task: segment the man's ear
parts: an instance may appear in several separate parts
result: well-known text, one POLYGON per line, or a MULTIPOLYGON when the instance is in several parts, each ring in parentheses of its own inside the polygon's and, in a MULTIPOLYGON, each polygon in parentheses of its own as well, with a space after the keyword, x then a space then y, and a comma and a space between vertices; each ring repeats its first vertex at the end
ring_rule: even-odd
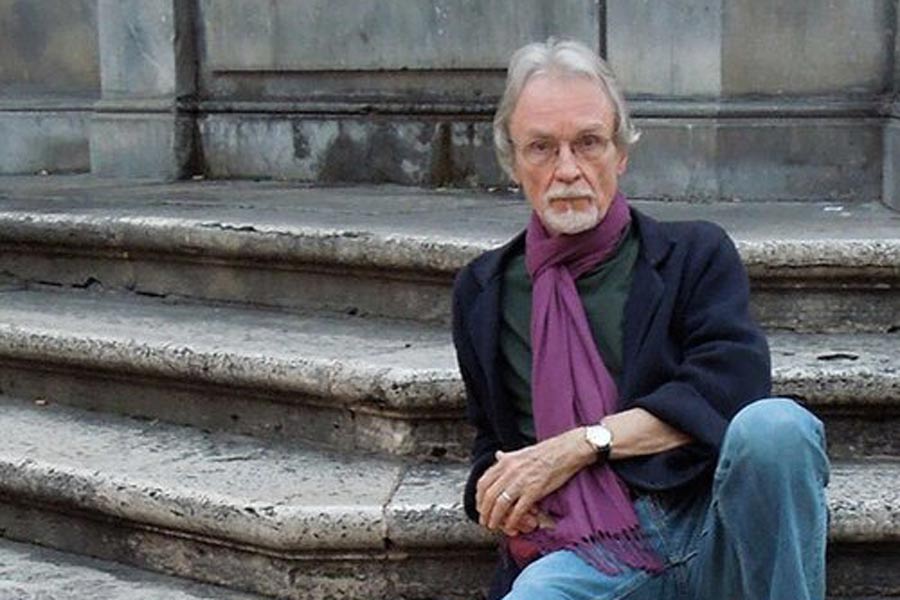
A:
POLYGON ((617 168, 616 166, 618 176, 624 175, 627 170, 628 159, 629 157, 627 152, 620 152, 620 156, 617 163, 617 168))
POLYGON ((507 174, 514 185, 519 186, 520 184, 520 179, 517 174, 517 171, 515 163, 511 167, 507 174))

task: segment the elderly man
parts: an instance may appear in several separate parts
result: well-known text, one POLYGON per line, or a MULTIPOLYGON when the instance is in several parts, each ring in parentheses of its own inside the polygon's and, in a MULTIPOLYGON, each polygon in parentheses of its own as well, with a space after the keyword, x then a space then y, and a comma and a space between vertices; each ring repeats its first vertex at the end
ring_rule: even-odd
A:
POLYGON ((821 422, 790 400, 764 399, 770 392, 770 362, 765 337, 748 313, 748 280, 732 242, 718 226, 703 222, 660 223, 630 207, 617 185, 627 166, 629 146, 638 139, 609 66, 580 43, 550 41, 521 48, 511 59, 506 89, 493 124, 499 161, 534 208, 526 230, 505 246, 482 255, 459 273, 454 290, 454 341, 468 397, 468 414, 478 433, 464 504, 470 517, 502 535, 501 562, 490 595, 518 600, 585 599, 821 600, 824 596, 827 462, 821 422))

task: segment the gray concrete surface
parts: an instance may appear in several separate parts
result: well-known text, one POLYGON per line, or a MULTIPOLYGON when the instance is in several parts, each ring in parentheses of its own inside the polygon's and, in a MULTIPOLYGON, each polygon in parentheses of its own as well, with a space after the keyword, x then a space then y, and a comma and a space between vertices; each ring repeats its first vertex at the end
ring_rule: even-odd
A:
POLYGON ((66 506, 160 528, 277 551, 296 552, 403 550, 408 545, 438 547, 489 543, 490 538, 462 515, 461 496, 467 468, 463 465, 437 464, 428 473, 432 479, 423 483, 422 473, 401 462, 357 455, 329 453, 291 445, 264 444, 254 438, 206 433, 194 429, 83 412, 51 404, 40 406, 4 398, 1 420, 6 434, 0 444, 0 484, 4 496, 66 506), (454 538, 433 535, 435 523, 454 530, 454 538))
POLYGON ((56 551, 32 545, 0 540, 0 600, 262 600, 262 597, 151 573, 119 564, 56 551))
POLYGON ((681 96, 717 96, 722 90, 722 48, 730 40, 723 40, 723 4, 728 0, 692 0, 675 3, 655 2, 635 2, 627 0, 611 0, 606 2, 607 44, 607 57, 629 93, 636 95, 681 96), (636 43, 636 39, 653 40, 652 44, 636 43))
MULTIPOLYGON (((338 448, 388 451, 394 454, 467 456, 471 431, 462 423, 463 393, 449 334, 445 326, 332 315, 289 313, 171 303, 137 297, 12 290, 0 291, 0 384, 8 393, 141 416, 260 435, 304 439, 338 448)), ((775 391, 801 400, 829 420, 835 418, 844 435, 832 440, 835 456, 852 456, 861 449, 880 454, 897 452, 900 374, 894 360, 900 348, 898 335, 854 334, 821 335, 776 333, 771 336, 775 391), (849 429, 858 419, 877 416, 881 424, 863 430, 849 429)))
POLYGON ((91 130, 91 169, 95 175, 107 177, 141 177, 174 181, 192 173, 195 143, 193 114, 183 111, 177 100, 182 97, 192 97, 195 93, 197 64, 193 4, 184 0, 158 2, 98 0, 99 37, 103 103, 98 103, 91 130), (147 100, 162 101, 163 108, 147 107, 147 100))
POLYGON ((858 541, 869 541, 896 542, 900 541, 900 484, 898 477, 900 462, 894 460, 880 463, 876 462, 837 463, 832 466, 831 479, 828 490, 830 518, 829 533, 830 539, 847 542, 858 541))
POLYGON ((2 352, 6 357, 121 372, 146 373, 214 384, 266 389, 321 397, 332 403, 367 404, 390 411, 440 411, 459 406, 460 388, 448 330, 441 327, 327 315, 307 315, 218 307, 163 304, 146 299, 17 291, 0 292, 4 340, 2 352))
POLYGON ((893 90, 896 92, 900 92, 900 10, 896 10, 894 17, 896 20, 896 24, 894 28, 894 60, 893 64, 894 68, 893 79, 893 90))
POLYGON ((445 0, 422 3, 386 3, 375 0, 317 0, 300 3, 274 4, 248 4, 239 0, 204 0, 200 6, 206 33, 206 67, 214 71, 416 70, 505 69, 509 55, 523 44, 552 35, 576 38, 595 48, 599 47, 598 4, 589 0, 579 0, 549 5, 538 0, 519 1, 513 4, 491 0, 477 0, 463 4, 445 0))
POLYGON ((900 101, 895 102, 894 116, 884 130, 884 140, 885 168, 883 197, 886 204, 896 210, 900 211, 900 101))
POLYGON ((712 96, 824 94, 840 92, 877 92, 883 89, 885 72, 891 56, 888 17, 891 13, 890 1, 870 0, 853 3, 811 0, 746 2, 739 0, 694 0, 683 2, 613 0, 606 3, 609 58, 631 93, 670 96, 712 96))
POLYGON ((188 49, 178 45, 194 34, 184 26, 190 25, 179 8, 184 0, 174 0, 167 2, 143 2, 139 0, 98 0, 97 4, 99 28, 99 38, 103 97, 109 99, 127 97, 171 97, 181 92, 180 87, 187 82, 187 73, 181 73, 179 69, 189 69, 187 63, 193 58, 189 53, 179 57, 179 51, 188 49))
MULTIPOLYGON (((516 233, 528 219, 526 203, 510 195, 392 187, 318 188, 271 182, 191 182, 172 185, 104 184, 92 178, 9 178, 0 179, 0 269, 26 280, 52 282, 67 286, 124 289, 143 293, 441 321, 449 320, 449 285, 456 270, 484 250, 499 245, 516 233)), ((695 204, 638 201, 635 205, 662 219, 708 219, 721 223, 733 236, 748 267, 755 291, 754 306, 760 319, 769 326, 796 330, 885 331, 900 325, 900 302, 895 298, 900 264, 900 215, 874 203, 767 203, 695 204)))
POLYGON ((58 111, 0 110, 0 140, 4 141, 0 147, 0 175, 34 175, 41 172, 54 173, 80 173, 90 171, 89 133, 91 114, 88 110, 58 111))
MULTIPOLYGON (((524 200, 509 194, 389 186, 315 187, 275 182, 210 181, 169 184, 105 182, 78 176, 53 178, 5 177, 0 180, 0 205, 6 236, 28 231, 29 224, 48 225, 48 235, 63 236, 68 223, 86 227, 94 239, 103 239, 100 229, 121 223, 124 230, 106 243, 123 245, 130 238, 147 248, 162 233, 195 226, 258 237, 303 239, 314 236, 331 241, 340 249, 339 257, 348 262, 367 257, 370 264, 386 267, 446 271, 455 270, 485 250, 505 242, 526 224, 529 210, 524 200), (405 242, 411 247, 408 255, 393 247, 405 242), (137 226, 144 226, 145 236, 139 239, 137 226), (149 233, 156 226, 164 231, 149 233)), ((804 203, 781 202, 692 203, 637 200, 633 205, 662 220, 707 219, 721 224, 734 237, 743 256, 749 263, 766 263, 775 258, 778 248, 777 266, 845 265, 854 268, 896 268, 900 255, 900 215, 874 203, 838 202, 804 203)), ((221 246, 241 246, 222 237, 221 246)), ((313 250, 302 257, 321 258, 313 250)), ((172 238, 155 243, 171 246, 172 238)))
POLYGON ((723 0, 723 91, 729 95, 768 93, 775 94, 826 94, 841 91, 856 93, 883 89, 890 59, 890 25, 888 20, 893 8, 890 0, 865 0, 849 3, 838 0, 794 0, 790 2, 723 0))
MULTIPOLYGON (((119 560, 291 598, 326 598, 354 592, 381 599, 401 597, 470 598, 487 580, 493 540, 463 517, 459 500, 466 467, 441 464, 412 466, 380 459, 334 455, 303 448, 261 444, 253 439, 85 413, 50 405, 36 406, 4 398, 0 423, 8 434, 0 442, 0 484, 5 502, 0 524, 12 537, 35 537, 44 544, 94 553, 118 553, 119 560), (102 548, 91 542, 102 538, 102 548)), ((829 488, 831 563, 841 558, 846 548, 885 548, 879 556, 892 557, 888 549, 900 539, 900 469, 894 460, 835 463, 829 488)), ((845 569, 832 569, 830 577, 853 578, 845 569)))
POLYGON ((496 184, 504 179, 494 157, 490 124, 484 121, 472 122, 424 117, 399 120, 374 120, 368 117, 308 118, 285 115, 210 114, 200 118, 199 123, 206 172, 214 178, 273 178, 326 183, 396 183, 410 185, 475 185, 496 184))
POLYGON ((151 112, 107 113, 101 112, 94 115, 91 124, 90 156, 91 172, 98 177, 139 178, 148 178, 160 180, 177 180, 189 175, 195 136, 193 119, 168 113, 151 112))
MULTIPOLYGON (((873 113, 870 120, 842 117, 794 118, 781 114, 751 118, 732 118, 728 116, 697 118, 689 114, 674 118, 651 116, 635 119, 644 136, 631 151, 628 172, 621 182, 624 191, 634 197, 709 200, 877 201, 881 198, 882 160, 881 139, 883 124, 873 113)), ((782 112, 790 110, 784 105, 782 112)))
MULTIPOLYGON (((629 174, 621 183, 628 194, 644 198, 836 201, 856 200, 875 201, 881 199, 883 123, 873 119, 797 119, 779 118, 753 120, 721 118, 639 118, 635 121, 645 136, 632 150, 629 174)), ((506 185, 507 181, 494 160, 489 121, 415 115, 404 119, 377 119, 352 115, 312 117, 282 114, 248 114, 231 111, 200 116, 200 132, 207 175, 218 178, 270 178, 322 183, 387 183, 414 185, 469 187, 506 185)))
MULTIPOLYGON (((893 154, 885 154, 883 105, 888 102, 897 62, 895 0, 756 2, 741 0, 692 0, 674 4, 660 0, 563 3, 472 1, 462 5, 442 0, 419 5, 341 1, 246 5, 236 0, 151 2, 106 0, 51 3, 53 10, 40 11, 24 0, 7 0, 0 8, 0 96, 25 101, 68 94, 95 94, 102 88, 103 100, 91 113, 89 164, 83 134, 76 169, 111 177, 145 177, 168 181, 199 173, 219 177, 291 179, 325 184, 356 182, 467 187, 506 184, 491 155, 488 124, 501 89, 506 58, 518 45, 554 34, 579 38, 606 54, 619 71, 633 100, 671 105, 664 111, 637 112, 646 140, 634 150, 630 179, 622 184, 632 196, 705 200, 894 201, 893 154), (736 102, 768 106, 767 116, 738 115, 726 107, 736 102), (727 108, 710 115, 710 102, 727 108), (815 108, 823 102, 831 107, 824 113, 815 108)), ((65 120, 62 113, 49 113, 45 118, 17 120, 13 147, 30 149, 22 156, 0 151, 0 173, 72 171, 73 158, 59 157, 71 136, 49 122, 65 120)))
POLYGON ((97 0, 42 0, 38 3, 22 0, 4 0, 0 5, 0 97, 46 94, 55 96, 68 94, 81 95, 99 92, 100 84, 99 51, 97 37, 97 0))

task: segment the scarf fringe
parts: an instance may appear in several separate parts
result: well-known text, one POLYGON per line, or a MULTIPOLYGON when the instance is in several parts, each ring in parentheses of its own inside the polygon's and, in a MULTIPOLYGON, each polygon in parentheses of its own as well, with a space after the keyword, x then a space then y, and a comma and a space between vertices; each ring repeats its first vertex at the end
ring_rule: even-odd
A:
POLYGON ((575 542, 562 546, 548 546, 530 541, 522 537, 504 539, 501 547, 520 569, 543 556, 558 550, 568 550, 573 552, 588 564, 600 571, 610 575, 617 575, 630 570, 638 569, 652 574, 661 573, 664 569, 663 562, 644 534, 639 525, 618 533, 612 534, 598 531, 575 542))
POLYGON ((586 562, 602 572, 612 575, 619 574, 628 570, 639 569, 653 574, 661 572, 664 566, 658 554, 653 548, 638 526, 617 534, 609 534, 602 532, 597 532, 565 548, 572 551, 586 562))

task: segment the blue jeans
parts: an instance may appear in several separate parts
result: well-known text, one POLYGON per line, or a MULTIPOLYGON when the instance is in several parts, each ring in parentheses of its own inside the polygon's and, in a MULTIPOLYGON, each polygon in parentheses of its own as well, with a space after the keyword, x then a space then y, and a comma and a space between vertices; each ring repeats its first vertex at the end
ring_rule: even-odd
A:
POLYGON ((645 532, 666 564, 664 572, 654 575, 635 569, 611 576, 593 568, 569 551, 556 551, 532 563, 519 575, 505 600, 794 600, 823 600, 825 595, 825 552, 827 529, 827 511, 824 491, 829 475, 822 424, 817 418, 791 400, 772 399, 755 402, 741 411, 733 420, 727 431, 711 489, 682 494, 650 494, 639 497, 634 505, 645 532))

